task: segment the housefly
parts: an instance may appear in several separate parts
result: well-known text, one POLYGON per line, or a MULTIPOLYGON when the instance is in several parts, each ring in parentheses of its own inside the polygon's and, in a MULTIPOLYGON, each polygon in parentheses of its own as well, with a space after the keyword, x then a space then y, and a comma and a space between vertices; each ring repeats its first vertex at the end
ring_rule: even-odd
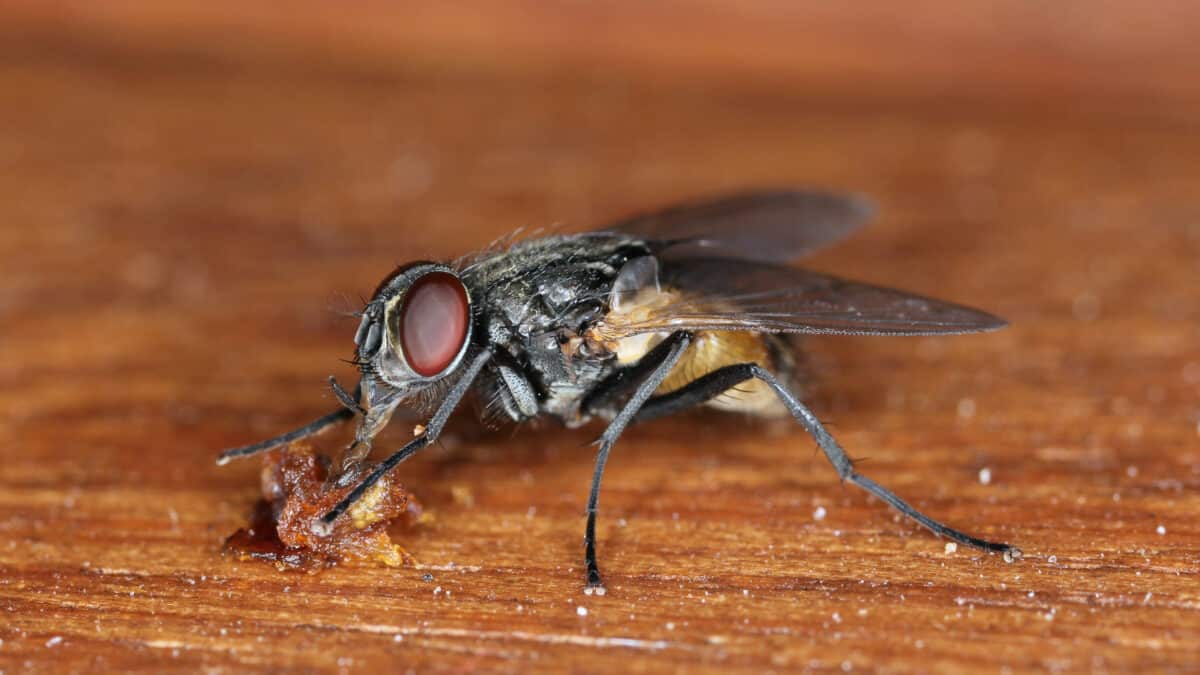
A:
POLYGON ((1021 555, 1017 548, 971 536, 932 519, 857 470, 839 443, 796 394, 798 376, 789 345, 796 334, 903 336, 978 333, 1002 328, 1004 320, 977 310, 900 291, 841 279, 789 266, 785 263, 849 235, 873 212, 862 198, 815 191, 781 190, 744 193, 634 216, 588 233, 547 236, 501 245, 456 263, 416 262, 402 266, 384 279, 361 313, 354 361, 362 374, 353 393, 329 379, 342 407, 301 428, 269 440, 222 453, 219 463, 271 449, 357 417, 357 431, 341 462, 340 487, 356 486, 316 524, 321 535, 385 474, 435 440, 466 394, 476 390, 498 416, 517 422, 545 415, 574 428, 596 417, 608 422, 600 438, 586 511, 585 556, 588 589, 603 589, 597 561, 595 527, 601 480, 611 449, 629 425, 701 405, 764 416, 791 416, 813 437, 841 478, 860 487, 940 536, 1012 559, 1021 555), (412 440, 368 471, 364 463, 374 438, 398 408, 415 408, 426 417, 412 440))

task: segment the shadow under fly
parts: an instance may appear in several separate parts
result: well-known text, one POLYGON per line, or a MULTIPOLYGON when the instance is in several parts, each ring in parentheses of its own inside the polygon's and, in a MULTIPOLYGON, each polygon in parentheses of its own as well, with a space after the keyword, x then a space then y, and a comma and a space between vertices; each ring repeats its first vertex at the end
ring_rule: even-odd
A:
POLYGON ((744 193, 634 216, 587 233, 548 236, 499 245, 451 264, 418 261, 401 267, 383 280, 363 310, 355 339, 355 360, 362 377, 352 393, 332 383, 341 408, 278 438, 223 452, 218 463, 268 450, 357 417, 357 432, 332 480, 353 490, 316 523, 320 536, 385 474, 436 439, 450 415, 469 392, 477 390, 492 412, 515 422, 546 415, 574 428, 596 417, 607 420, 598 448, 587 506, 585 553, 588 590, 603 590, 596 554, 595 526, 602 476, 611 450, 628 425, 701 405, 759 415, 790 415, 814 438, 842 480, 857 485, 935 533, 962 544, 1016 558, 1020 549, 970 536, 926 516, 887 489, 858 472, 842 447, 794 392, 788 334, 903 336, 976 333, 1003 328, 1005 321, 979 310, 787 266, 788 262, 851 233, 873 212, 862 198, 815 191, 779 190, 744 193), (373 440, 399 406, 418 408, 428 418, 412 440, 370 470, 365 464, 373 440))

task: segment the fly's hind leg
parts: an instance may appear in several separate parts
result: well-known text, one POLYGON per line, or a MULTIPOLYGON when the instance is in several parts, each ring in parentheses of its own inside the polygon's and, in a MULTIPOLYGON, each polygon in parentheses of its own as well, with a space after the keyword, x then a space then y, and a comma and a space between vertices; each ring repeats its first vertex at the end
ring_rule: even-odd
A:
POLYGON ((1022 556, 1019 548, 1003 543, 992 542, 971 536, 942 524, 920 512, 892 492, 855 470, 852 462, 844 450, 807 406, 803 403, 769 371, 754 363, 727 366, 712 372, 675 391, 653 398, 646 402, 636 417, 637 421, 656 418, 708 401, 740 383, 753 379, 760 380, 769 386, 792 415, 816 441, 842 480, 852 483, 885 501, 904 515, 937 534, 957 542, 983 550, 1001 553, 1008 562, 1022 556))

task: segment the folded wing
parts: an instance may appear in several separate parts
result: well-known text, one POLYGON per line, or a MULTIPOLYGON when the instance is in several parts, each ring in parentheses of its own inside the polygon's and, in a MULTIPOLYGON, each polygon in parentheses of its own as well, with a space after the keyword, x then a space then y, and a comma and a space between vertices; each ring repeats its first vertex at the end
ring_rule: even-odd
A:
POLYGON ((897 290, 851 281, 800 269, 758 261, 719 257, 697 258, 661 261, 659 297, 639 303, 639 311, 613 312, 605 319, 604 335, 614 339, 640 334, 681 330, 720 330, 817 334, 870 335, 932 335, 978 333, 1005 327, 1006 321, 982 311, 897 290))
POLYGON ((873 215, 874 208, 866 198, 820 191, 792 190, 766 190, 736 194, 717 199, 689 203, 639 215, 605 226, 600 231, 624 233, 663 243, 665 257, 696 255, 731 257, 780 262, 789 261, 844 238, 873 215))

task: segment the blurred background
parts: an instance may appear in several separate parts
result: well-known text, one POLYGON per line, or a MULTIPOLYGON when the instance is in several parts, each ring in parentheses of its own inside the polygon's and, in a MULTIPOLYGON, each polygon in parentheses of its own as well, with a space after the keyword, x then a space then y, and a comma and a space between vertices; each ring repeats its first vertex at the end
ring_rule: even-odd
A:
MULTIPOLYGON (((325 394, 310 365, 349 343, 351 312, 392 265, 418 257, 452 258, 520 227, 586 228, 632 210, 748 186, 802 184, 867 193, 881 204, 879 220, 854 240, 812 261, 818 268, 983 306, 1013 320, 1018 329, 995 339, 1038 395, 1047 380, 1090 397, 1095 387, 1064 376, 1091 373, 1073 340, 1112 357, 1125 350, 1123 375, 1148 377, 1125 334, 1146 335, 1151 356, 1166 356, 1195 338, 1200 102, 1200 6, 1192 2, 914 2, 910 3, 698 2, 237 3, 161 2, 8 2, 0 6, 0 248, 4 271, 0 307, 15 330, 1 359, 13 384, 46 362, 107 392, 114 384, 101 364, 125 370, 112 402, 131 415, 169 395, 171 416, 223 412, 205 423, 242 440, 237 412, 286 380, 310 396, 325 394), (76 339, 77 312, 88 312, 87 338, 76 339)), ((1141 384, 1133 400, 1147 387, 1195 394, 1198 366, 1187 377, 1141 384)), ((35 397, 11 395, 7 407, 14 420, 34 415, 35 397)))
MULTIPOLYGON (((883 624, 901 637, 855 643, 866 662, 904 651, 921 669, 934 652, 952 666, 1033 666, 1184 667, 1195 642, 1195 592, 1178 585, 1195 570, 1200 453, 1200 3, 1192 1, 1043 0, 822 3, 792 0, 413 2, 0 1, 0 448, 0 523, 12 545, 0 552, 0 578, 73 579, 86 564, 160 576, 162 598, 183 597, 184 617, 168 603, 124 607, 132 619, 104 633, 134 664, 150 630, 211 629, 187 663, 244 666, 262 636, 285 631, 269 611, 236 637, 214 632, 231 602, 170 581, 220 566, 220 538, 242 524, 258 490, 254 464, 215 468, 215 451, 278 433, 332 406, 324 376, 351 377, 352 311, 395 264, 418 258, 453 258, 523 226, 581 230, 638 209, 750 186, 807 185, 866 193, 880 204, 879 217, 855 238, 809 261, 814 268, 979 306, 1012 320, 1012 329, 971 339, 812 340, 825 374, 814 404, 854 455, 870 455, 873 476, 953 523, 971 523, 1077 566, 1002 571, 1009 586, 979 590, 1005 618, 970 625, 1011 648, 944 631, 955 588, 989 584, 968 562, 943 572, 963 587, 922 581, 875 591, 896 614, 853 614, 820 592, 793 599, 794 589, 909 575, 907 548, 940 552, 940 544, 840 486, 816 456, 789 454, 733 421, 710 435, 667 421, 632 435, 606 476, 606 513, 630 516, 611 540, 611 579, 640 589, 639 622, 586 625, 606 634, 658 635, 667 619, 648 607, 693 612, 692 630, 722 631, 732 615, 787 617, 716 646, 698 633, 689 655, 739 654, 758 670, 841 654, 844 644, 789 641, 780 627, 803 625, 824 636, 830 615, 869 636, 883 624), (703 608, 657 577, 625 576, 685 564, 724 583, 769 587, 738 610, 703 608), (1097 620, 1089 603, 1100 590, 1148 613, 1097 620), (1053 624, 1032 603, 1034 585, 1064 609, 1053 624)), ((426 561, 483 561, 481 604, 518 597, 534 630, 579 631, 577 612, 547 609, 572 592, 590 452, 574 450, 594 433, 552 431, 517 441, 504 432, 457 464, 420 457, 405 466, 405 479, 440 519, 406 539, 426 561), (450 494, 452 483, 473 488, 470 506, 450 494)), ((85 574, 72 612, 26 611, 3 638, 7 649, 40 649, 65 620, 108 618, 126 590, 93 591, 85 574)), ((372 591, 398 615, 471 635, 478 621, 442 613, 415 576, 372 591)), ((342 570, 311 589, 297 613, 336 624, 348 610, 319 596, 339 584, 379 583, 342 570)), ((315 639, 294 652, 330 667, 328 644, 315 639)), ((493 630, 511 629, 512 603, 493 608, 493 630)), ((810 448, 797 430, 787 443, 810 448)))

